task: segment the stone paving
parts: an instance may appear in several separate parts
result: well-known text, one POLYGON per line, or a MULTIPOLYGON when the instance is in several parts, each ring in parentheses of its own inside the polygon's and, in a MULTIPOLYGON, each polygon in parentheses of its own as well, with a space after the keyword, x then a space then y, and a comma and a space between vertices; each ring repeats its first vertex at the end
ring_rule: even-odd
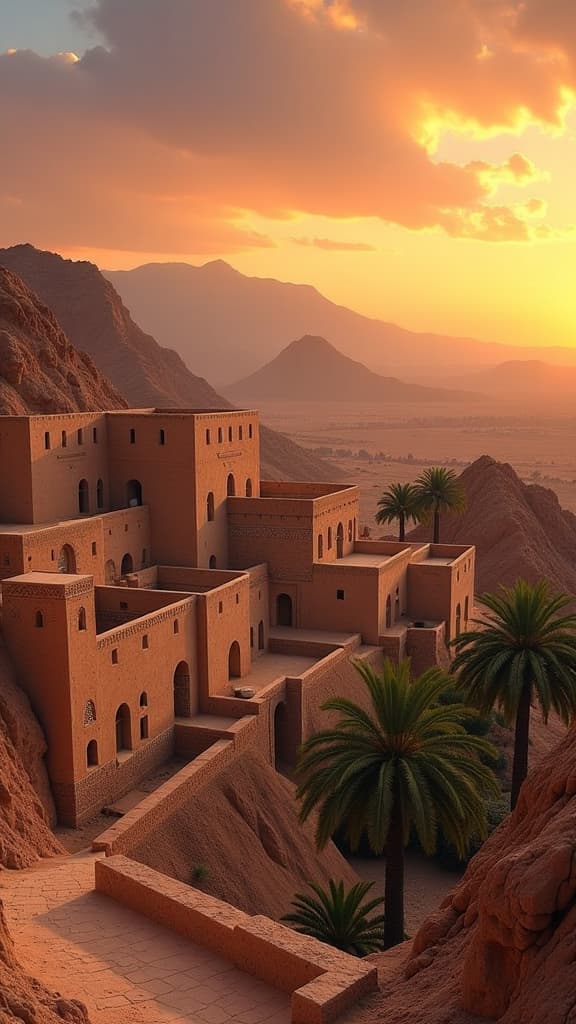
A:
POLYGON ((86 1004, 93 1024, 275 1024, 290 1024, 289 996, 234 968, 230 963, 93 891, 95 855, 85 853, 68 858, 59 858, 23 872, 0 872, 0 895, 19 959, 26 970, 68 998, 78 998, 86 1004))

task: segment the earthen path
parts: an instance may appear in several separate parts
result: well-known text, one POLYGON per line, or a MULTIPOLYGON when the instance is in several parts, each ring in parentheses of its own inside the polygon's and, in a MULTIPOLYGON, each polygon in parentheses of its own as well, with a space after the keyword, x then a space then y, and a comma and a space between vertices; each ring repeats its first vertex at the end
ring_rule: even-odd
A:
POLYGON ((288 996, 235 969, 230 963, 93 891, 95 855, 86 853, 43 863, 35 868, 20 872, 0 872, 0 894, 19 960, 28 972, 65 997, 81 999, 88 1008, 92 1024, 226 1024, 288 1024, 290 1017, 288 996))

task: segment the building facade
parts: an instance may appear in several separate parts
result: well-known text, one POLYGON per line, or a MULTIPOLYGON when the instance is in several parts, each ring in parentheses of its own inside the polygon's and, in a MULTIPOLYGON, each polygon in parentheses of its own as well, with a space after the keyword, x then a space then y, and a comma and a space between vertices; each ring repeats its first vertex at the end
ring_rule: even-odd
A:
MULTIPOLYGON (((59 817, 64 824, 76 825, 121 795, 172 754, 184 728, 205 730, 217 713, 237 719, 244 713, 262 714, 267 684, 288 673, 286 657, 315 649, 318 658, 351 638, 395 657, 436 649, 439 635, 448 639, 462 629, 471 610, 474 590, 474 548, 358 540, 359 496, 356 486, 260 481, 258 412, 252 411, 149 410, 0 418, 0 570, 4 638, 19 678, 45 731, 48 745, 47 764, 59 817)), ((298 734, 282 745, 293 750, 304 737, 298 734)))

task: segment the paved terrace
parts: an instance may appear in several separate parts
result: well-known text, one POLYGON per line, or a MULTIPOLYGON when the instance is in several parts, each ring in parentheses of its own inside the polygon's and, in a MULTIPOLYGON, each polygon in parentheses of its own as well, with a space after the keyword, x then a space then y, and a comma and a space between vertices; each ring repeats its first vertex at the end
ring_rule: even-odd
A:
POLYGON ((0 872, 0 894, 19 960, 27 971, 67 998, 78 998, 86 1004, 92 1024, 286 1024, 290 1021, 289 996, 238 970, 225 960, 94 891, 94 854, 84 854, 48 861, 23 872, 0 872))

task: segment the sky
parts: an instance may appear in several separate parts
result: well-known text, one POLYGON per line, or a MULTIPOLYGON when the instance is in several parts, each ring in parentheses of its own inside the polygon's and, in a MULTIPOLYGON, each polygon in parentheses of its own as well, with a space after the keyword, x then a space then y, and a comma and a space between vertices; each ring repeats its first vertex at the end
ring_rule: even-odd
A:
POLYGON ((314 284, 333 301, 407 327, 523 344, 576 346, 576 187, 576 0, 255 0, 1 0, 0 11, 0 246, 24 241, 111 269, 169 260, 203 263, 221 257, 246 274, 314 284))

